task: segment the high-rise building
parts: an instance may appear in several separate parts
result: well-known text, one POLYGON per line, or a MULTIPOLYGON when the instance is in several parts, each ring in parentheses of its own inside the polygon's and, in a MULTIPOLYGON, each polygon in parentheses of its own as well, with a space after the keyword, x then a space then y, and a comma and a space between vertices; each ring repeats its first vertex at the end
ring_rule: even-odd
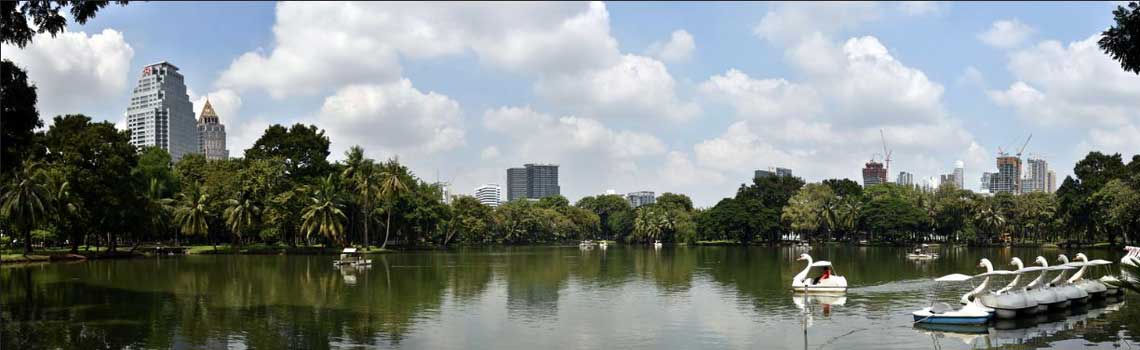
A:
POLYGON ((965 189, 964 178, 964 162, 960 161, 956 162, 954 171, 953 172, 954 182, 958 189, 965 189))
POLYGON ((779 176, 783 177, 784 176, 790 177, 793 176, 792 170, 788 168, 774 167, 770 167, 766 170, 755 170, 754 174, 754 178, 759 178, 779 176))
POLYGON ((948 185, 957 186, 957 182, 955 176, 955 174, 942 174, 941 176, 940 174, 938 185, 940 186, 944 186, 948 185))
POLYGON ((507 200, 512 201, 520 199, 524 199, 528 197, 527 168, 509 168, 507 171, 507 200))
POLYGON ((1047 192, 1052 193, 1056 191, 1056 173, 1050 169, 1047 173, 1046 188, 1047 192))
POLYGON ((785 177, 789 177, 793 176, 792 171, 791 169, 787 168, 775 167, 775 172, 777 176, 785 177))
POLYGON ((997 161, 998 172, 992 179, 992 187, 991 192, 996 193, 1000 193, 1004 192, 1011 193, 1020 193, 1021 189, 1021 159, 1015 156, 998 156, 997 161))
POLYGON ((496 207, 500 204, 501 192, 501 187, 497 184, 486 184, 476 188, 474 191, 474 197, 482 204, 492 207, 496 207))
POLYGON ((216 160, 223 160, 227 159, 229 155, 229 151, 226 147, 226 134, 224 124, 221 124, 219 119, 208 99, 207 100, 198 119, 197 124, 199 140, 199 148, 198 152, 204 155, 207 159, 216 160))
POLYGON ((1022 188, 1024 193, 1033 192, 1052 192, 1049 182, 1049 170, 1047 162, 1043 159, 1035 158, 1028 158, 1026 161, 1026 176, 1023 180, 1022 188))
POLYGON ((911 173, 905 171, 901 171, 898 175, 896 182, 901 185, 910 186, 914 186, 914 175, 911 173))
POLYGON ((655 203, 655 193, 651 191, 639 191, 637 192, 632 192, 627 194, 626 197, 627 200, 634 209, 641 206, 655 203))
POLYGON ((507 181, 508 201, 513 201, 519 199, 538 199, 549 196, 560 195, 560 189, 558 175, 558 165, 550 164, 527 164, 522 168, 511 168, 507 169, 507 181))
POLYGON ((776 176, 775 172, 766 170, 755 170, 754 174, 754 178, 761 178, 772 177, 776 176))
POLYGON ((187 154, 199 152, 198 131, 192 105, 187 94, 184 80, 177 67, 164 61, 144 67, 137 85, 132 92, 131 100, 127 112, 127 127, 132 131, 130 143, 136 146, 156 146, 168 151, 173 161, 177 161, 187 154))
POLYGON ((864 187, 868 187, 873 185, 885 183, 887 182, 887 170, 884 168, 883 163, 872 161, 868 161, 862 171, 864 187))
POLYGON ((991 172, 983 172, 982 176, 980 180, 981 181, 980 186, 980 190, 993 193, 993 183, 995 174, 991 172))

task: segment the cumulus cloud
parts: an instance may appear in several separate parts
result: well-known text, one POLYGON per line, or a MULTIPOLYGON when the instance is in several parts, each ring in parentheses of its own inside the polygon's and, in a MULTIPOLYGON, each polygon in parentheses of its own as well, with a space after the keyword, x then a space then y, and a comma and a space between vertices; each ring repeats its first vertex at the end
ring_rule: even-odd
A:
POLYGON ((672 33, 668 42, 655 42, 648 47, 647 54, 669 63, 685 62, 691 59, 692 54, 696 47, 694 39, 691 34, 684 30, 677 30, 672 33))
POLYGON ((437 3, 382 3, 363 2, 323 3, 285 2, 277 5, 273 49, 247 52, 236 59, 217 81, 218 86, 240 90, 263 89, 275 98, 316 93, 347 84, 397 81, 401 75, 400 58, 419 59, 462 54, 470 49, 482 61, 505 70, 536 74, 566 73, 607 66, 618 60, 617 42, 609 34, 609 16, 602 3, 533 3, 504 6, 488 3, 441 4, 437 3))
POLYGON ((535 86, 536 93, 541 97, 555 103, 573 108, 584 114, 621 118, 626 117, 663 118, 675 121, 684 121, 692 118, 701 112, 699 106, 690 101, 683 101, 676 95, 676 83, 662 62, 649 57, 629 54, 623 56, 618 64, 607 68, 577 75, 564 75, 539 80, 535 86))
POLYGON ((819 102, 820 97, 813 87, 792 83, 784 79, 753 79, 737 69, 731 69, 722 75, 714 75, 700 85, 700 91, 711 98, 728 102, 743 116, 757 120, 784 118, 792 116, 809 117, 817 114, 823 109, 819 102))
POLYGON ((948 5, 948 3, 936 1, 899 1, 898 6, 899 10, 904 14, 911 16, 936 15, 942 13, 948 5))
POLYGON ((346 149, 352 145, 359 145, 372 152, 378 150, 389 155, 396 154, 430 155, 465 145, 465 130, 462 124, 460 104, 447 96, 432 92, 423 92, 413 87, 409 80, 403 79, 396 82, 386 84, 352 85, 341 89, 326 99, 317 115, 318 124, 327 130, 336 149, 346 149))
MULTIPOLYGON (((42 118, 46 121, 59 114, 83 113, 90 114, 101 109, 105 99, 119 97, 128 87, 130 64, 134 51, 119 31, 106 29, 99 33, 89 35, 84 32, 64 32, 53 37, 47 34, 37 35, 32 43, 23 49, 6 44, 2 46, 3 58, 11 60, 28 72, 29 78, 38 88, 38 106, 42 118)), ((105 119, 118 120, 123 115, 117 114, 113 116, 101 116, 105 119)))
POLYGON ((824 3, 804 2, 775 3, 772 7, 752 30, 755 35, 766 40, 781 44, 793 43, 805 37, 817 33, 829 35, 852 29, 864 23, 876 20, 881 17, 881 10, 878 4, 873 2, 832 2, 824 3))
POLYGON ((977 35, 978 39, 990 46, 1001 48, 1011 48, 1018 47, 1028 39, 1035 33, 1035 29, 1021 22, 1017 19, 994 21, 989 29, 977 35))

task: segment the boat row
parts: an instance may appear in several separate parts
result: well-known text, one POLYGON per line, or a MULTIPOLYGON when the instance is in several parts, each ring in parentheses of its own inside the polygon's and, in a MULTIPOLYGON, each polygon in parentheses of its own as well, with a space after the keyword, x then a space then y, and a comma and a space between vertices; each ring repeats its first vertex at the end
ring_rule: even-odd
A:
POLYGON ((1113 263, 1102 259, 1090 260, 1084 253, 1078 253, 1071 262, 1066 255, 1058 255, 1058 265, 1050 266, 1048 260, 1038 255, 1034 261, 1037 266, 1025 266, 1020 258, 1015 257, 1009 262, 1016 270, 996 270, 989 259, 980 259, 978 266, 987 270, 977 275, 953 274, 935 279, 939 286, 945 283, 980 281, 976 287, 959 298, 961 307, 956 309, 946 302, 933 302, 930 306, 912 313, 916 323, 937 324, 984 324, 992 318, 1011 319, 1053 311, 1059 311, 1086 304, 1093 300, 1119 301, 1125 290, 1115 287, 1117 277, 1107 272, 1098 279, 1085 278, 1088 268, 1107 267, 1113 263), (997 290, 990 290, 990 279, 1000 276, 1014 276, 1011 282, 997 290), (1021 284, 1023 276, 1033 276, 1037 276, 1025 285, 1021 284), (1052 279, 1048 279, 1049 273, 1057 273, 1052 279))

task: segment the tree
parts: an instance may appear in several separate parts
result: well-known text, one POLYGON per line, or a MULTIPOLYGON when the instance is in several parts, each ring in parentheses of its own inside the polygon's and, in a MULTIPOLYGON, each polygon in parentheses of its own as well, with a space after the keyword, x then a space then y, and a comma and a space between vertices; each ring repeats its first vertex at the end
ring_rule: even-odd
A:
POLYGON ((693 211, 693 206, 692 201, 687 195, 665 192, 656 199, 656 204, 660 205, 667 208, 684 210, 685 211, 693 211))
POLYGON ((832 229, 838 220, 836 210, 832 210, 830 214, 832 218, 829 225, 828 214, 825 209, 836 197, 829 186, 822 184, 807 184, 798 191, 789 201, 787 206, 783 207, 781 219, 789 223, 794 231, 802 233, 813 233, 825 228, 832 229))
POLYGON ((410 184, 412 180, 412 175, 409 170, 395 159, 390 159, 382 165, 380 176, 380 193, 385 203, 384 210, 387 216, 385 227, 385 238, 381 248, 385 249, 390 236, 391 220, 392 213, 396 206, 396 202, 403 193, 408 192, 410 184))
POLYGON ((260 221, 261 209, 255 202, 251 191, 243 191, 238 194, 237 198, 233 198, 226 201, 227 207, 224 212, 224 217, 228 227, 234 235, 238 246, 241 247, 243 240, 243 233, 255 229, 260 221))
POLYGON ((1140 3, 1130 2, 1127 7, 1119 6, 1112 12, 1116 24, 1103 32, 1102 37, 1098 42, 1099 47, 1115 60, 1119 61, 1123 69, 1140 75, 1140 3))
POLYGON ((363 220, 363 242, 365 249, 370 246, 369 229, 372 223, 372 214, 375 204, 379 200, 380 192, 380 179, 377 173, 376 166, 372 160, 364 158, 363 149, 358 146, 353 146, 346 153, 345 169, 341 173, 343 179, 348 181, 353 191, 356 202, 357 211, 363 220))
POLYGON ((344 246, 344 225, 347 218, 340 208, 340 196, 333 175, 330 174, 314 188, 309 189, 309 204, 302 212, 302 230, 308 239, 314 232, 325 237, 334 243, 344 246))
POLYGON ((632 219, 631 221, 633 210, 628 201, 620 195, 600 195, 584 197, 574 204, 577 207, 591 211, 599 217, 601 228, 601 236, 606 239, 611 239, 618 240, 631 231, 632 219))
POLYGON ((828 179, 821 182, 823 184, 831 188, 832 192, 837 196, 845 198, 850 197, 861 197, 863 193, 863 188, 855 181, 848 179, 828 179))
POLYGON ((31 231, 44 223, 51 211, 51 201, 48 190, 45 186, 46 180, 42 173, 39 165, 34 163, 24 164, 22 171, 14 175, 10 181, 0 190, 0 213, 6 221, 10 222, 18 232, 23 232, 24 254, 32 253, 31 236, 31 231))
POLYGON ((537 207, 547 209, 553 209, 560 210, 569 206, 569 201, 564 197, 560 195, 553 195, 540 198, 536 204, 537 207))
POLYGON ((149 219, 150 228, 154 231, 162 232, 167 230, 170 217, 170 213, 174 210, 172 206, 173 200, 165 196, 166 190, 162 182, 155 178, 150 178, 149 185, 145 197, 146 208, 145 209, 145 214, 149 219))
POLYGON ((284 162, 286 166, 286 173, 294 180, 308 179, 313 180, 322 178, 330 172, 331 167, 327 161, 330 141, 323 131, 312 125, 307 126, 299 123, 287 129, 283 125, 276 124, 269 127, 253 146, 245 151, 245 158, 250 160, 265 159, 278 159, 284 162))
MULTIPOLYGON (((70 11, 75 22, 82 25, 95 16, 98 11, 108 5, 109 1, 65 1, 43 1, 3 2, 0 6, 0 42, 14 45, 22 49, 31 43, 36 33, 48 33, 53 36, 63 31, 67 25, 67 19, 58 12, 64 7, 70 6, 70 11), (35 31, 29 24, 29 20, 35 27, 35 31)), ((114 1, 121 5, 126 5, 129 1, 114 1)))
MULTIPOLYGON (((189 236, 206 235, 209 229, 207 218, 210 214, 207 207, 208 199, 208 195, 202 192, 200 186, 194 185, 184 189, 179 195, 178 203, 174 213, 174 220, 181 233, 189 236)), ((176 246, 180 244, 176 235, 175 242, 176 246)), ((214 248, 216 251, 216 244, 214 248)))
POLYGON ((634 226, 634 232, 633 237, 638 240, 646 243, 662 240, 667 232, 672 230, 673 224, 667 212, 667 208, 654 204, 656 205, 648 205, 638 208, 634 226))
MULTIPOLYGON (((36 87, 28 82, 26 73, 9 60, 1 60, 0 65, 0 101, 4 101, 0 106, 0 151, 0 180, 7 174, 16 172, 25 159, 32 155, 31 151, 34 137, 34 130, 43 126, 36 109, 37 97, 36 87)), ((2 6, 6 9, 10 6, 15 7, 16 2, 4 2, 2 6)))
POLYGON ((492 238, 490 234, 492 219, 492 209, 471 196, 460 196, 451 202, 451 215, 448 221, 444 238, 441 243, 444 247, 451 242, 454 235, 460 242, 471 243, 490 243, 492 238))

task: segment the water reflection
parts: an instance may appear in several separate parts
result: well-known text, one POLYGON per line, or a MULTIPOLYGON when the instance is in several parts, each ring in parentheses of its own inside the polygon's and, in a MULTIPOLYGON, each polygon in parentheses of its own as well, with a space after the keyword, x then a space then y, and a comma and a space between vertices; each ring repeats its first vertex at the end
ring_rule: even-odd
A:
MULTIPOLYGON (((545 247, 474 248, 443 252, 416 252, 375 256, 370 267, 331 267, 332 256, 193 256, 0 268, 0 349, 77 348, 224 348, 236 345, 268 349, 291 348, 318 349, 365 346, 416 348, 755 348, 928 348, 935 339, 938 347, 963 348, 1018 346, 1036 347, 1125 346, 1140 334, 1140 297, 1130 294, 1127 302, 1092 306, 1085 311, 1022 323, 990 325, 978 331, 914 329, 909 312, 929 304, 930 299, 955 300, 969 285, 932 292, 931 278, 950 273, 971 273, 979 257, 1003 260, 1061 253, 1036 249, 939 249, 940 259, 915 264, 904 258, 909 249, 870 247, 826 247, 807 250, 814 258, 832 261, 851 284, 846 296, 793 296, 786 283, 802 266, 792 260, 805 250, 799 248, 729 247, 643 247, 611 246, 607 250, 545 247), (804 333, 803 337, 788 337, 789 332, 804 333)), ((1095 250, 1090 256, 1118 261, 1119 253, 1095 250)))

